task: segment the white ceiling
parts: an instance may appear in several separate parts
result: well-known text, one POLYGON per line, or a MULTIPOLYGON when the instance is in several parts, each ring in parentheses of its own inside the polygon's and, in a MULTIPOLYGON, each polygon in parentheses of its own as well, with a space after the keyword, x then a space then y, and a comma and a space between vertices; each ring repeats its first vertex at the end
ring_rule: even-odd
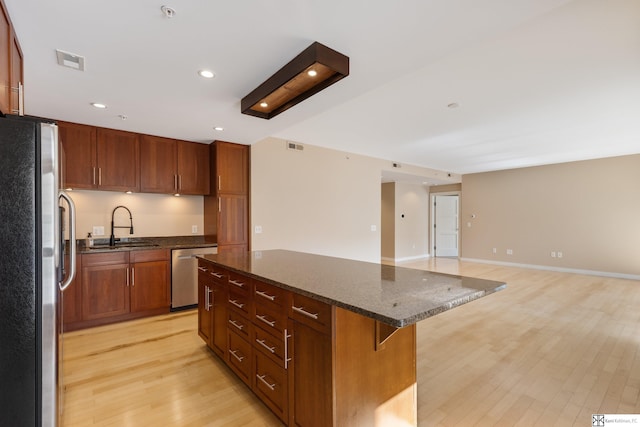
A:
POLYGON ((332 0, 245 0, 239 1, 179 0, 5 0, 25 55, 26 109, 29 114, 201 142, 217 139, 249 144, 271 136, 457 173, 468 173, 637 153, 640 149, 640 0, 402 0, 398 1, 332 0), (350 56, 351 72, 347 78, 269 121, 241 114, 239 100, 315 40, 350 56), (86 71, 80 72, 56 64, 55 48, 86 56, 86 71), (205 67, 217 73, 213 80, 204 80, 195 73, 205 67), (159 9, 164 3, 178 12, 173 19, 165 18, 159 9), (106 111, 91 107, 91 101, 108 104, 106 111), (213 126, 224 126, 224 132, 214 132, 213 126))

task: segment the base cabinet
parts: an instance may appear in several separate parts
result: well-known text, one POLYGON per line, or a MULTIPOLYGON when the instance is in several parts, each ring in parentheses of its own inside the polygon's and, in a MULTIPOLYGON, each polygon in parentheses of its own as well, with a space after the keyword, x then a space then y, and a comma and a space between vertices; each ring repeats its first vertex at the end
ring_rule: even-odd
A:
POLYGON ((77 277, 63 295, 64 324, 66 330, 73 330, 169 312, 170 302, 170 263, 169 251, 165 249, 158 250, 118 251, 105 253, 83 254, 79 256, 77 277))
POLYGON ((373 319, 352 312, 220 267, 202 258, 199 262, 199 285, 201 289, 199 305, 199 334, 207 344, 277 417, 289 426, 311 427, 350 426, 363 427, 396 425, 417 426, 416 367, 415 350, 416 334, 415 325, 397 329, 381 324, 373 319), (211 306, 210 293, 205 291, 212 281, 211 277, 216 277, 218 286, 222 286, 221 295, 226 295, 225 318, 215 316, 205 308, 211 306), (214 344, 216 335, 222 334, 218 327, 226 329, 226 351, 222 353, 214 344))

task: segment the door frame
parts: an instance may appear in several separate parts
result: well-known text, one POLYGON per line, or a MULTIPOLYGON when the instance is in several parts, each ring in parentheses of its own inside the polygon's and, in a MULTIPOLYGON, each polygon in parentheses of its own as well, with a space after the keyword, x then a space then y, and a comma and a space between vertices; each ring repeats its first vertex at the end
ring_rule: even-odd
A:
POLYGON ((461 243, 460 221, 461 199, 461 191, 452 191, 448 192, 440 192, 430 193, 429 220, 429 252, 431 257, 437 257, 434 249, 436 241, 435 240, 436 238, 434 230, 435 214, 435 209, 434 205, 436 196, 458 196, 458 222, 457 226, 458 230, 458 243, 458 253, 457 258, 459 259, 461 255, 460 253, 461 243))

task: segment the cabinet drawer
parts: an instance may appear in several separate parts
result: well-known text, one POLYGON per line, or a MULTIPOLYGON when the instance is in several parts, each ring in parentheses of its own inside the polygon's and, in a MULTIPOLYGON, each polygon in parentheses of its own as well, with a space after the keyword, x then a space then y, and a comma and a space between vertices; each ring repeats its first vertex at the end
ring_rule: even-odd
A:
POLYGON ((289 340, 290 336, 286 328, 279 337, 267 332, 260 327, 255 327, 253 328, 251 341, 255 348, 271 359, 281 367, 286 369, 290 360, 289 351, 289 340))
POLYGON ((230 287, 228 294, 228 307, 229 307, 242 313, 247 316, 249 316, 250 310, 250 300, 249 296, 243 293, 238 293, 235 289, 230 287))
POLYGON ((254 316, 251 317, 254 324, 259 326, 277 336, 281 336, 286 326, 286 314, 282 311, 278 311, 272 310, 263 305, 258 304, 254 304, 254 316))
POLYGON ((251 386, 251 361, 252 349, 250 344, 245 340, 234 332, 230 330, 228 332, 228 353, 229 365, 232 369, 247 385, 251 386))
POLYGON ((255 280, 254 281, 254 300, 256 304, 264 304, 270 306, 275 310, 282 310, 288 307, 290 292, 284 289, 255 280))
POLYGON ((220 284, 224 285, 228 278, 228 274, 227 270, 223 269, 212 264, 206 261, 200 260, 198 262, 198 267, 199 273, 207 274, 214 280, 220 284))
POLYGON ((130 263, 142 262, 161 261, 169 260, 169 249, 154 249, 152 250, 139 250, 130 252, 130 263))
POLYGON ((85 254, 82 255, 82 263, 85 267, 105 265, 114 264, 129 264, 129 251, 116 251, 114 252, 105 253, 85 254))
POLYGON ((291 318, 297 321, 305 324, 319 331, 327 334, 331 333, 332 306, 326 303, 312 299, 302 295, 293 293, 290 315, 291 318))
POLYGON ((287 379, 286 371, 261 353, 259 352, 254 352, 255 368, 255 376, 253 380, 255 392, 262 400, 279 418, 285 422, 287 421, 287 400, 288 396, 287 379))
POLYGON ((246 317, 241 315, 237 312, 233 310, 227 310, 228 328, 244 338, 251 341, 251 332, 250 330, 252 326, 251 322, 246 317))
POLYGON ((250 291, 251 279, 245 276, 241 275, 231 272, 229 272, 229 287, 239 292, 243 292, 249 295, 250 291))

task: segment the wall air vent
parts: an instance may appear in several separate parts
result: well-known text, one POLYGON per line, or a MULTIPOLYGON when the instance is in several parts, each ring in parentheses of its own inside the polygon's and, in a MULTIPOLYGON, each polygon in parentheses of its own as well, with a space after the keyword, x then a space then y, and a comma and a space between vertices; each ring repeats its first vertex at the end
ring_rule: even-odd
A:
POLYGON ((298 144, 290 141, 286 141, 286 146, 288 150, 298 151, 300 152, 304 150, 304 146, 302 144, 298 144))
POLYGON ((85 58, 82 56, 60 50, 56 50, 57 61, 59 65, 71 68, 80 71, 84 71, 85 63, 85 58))

